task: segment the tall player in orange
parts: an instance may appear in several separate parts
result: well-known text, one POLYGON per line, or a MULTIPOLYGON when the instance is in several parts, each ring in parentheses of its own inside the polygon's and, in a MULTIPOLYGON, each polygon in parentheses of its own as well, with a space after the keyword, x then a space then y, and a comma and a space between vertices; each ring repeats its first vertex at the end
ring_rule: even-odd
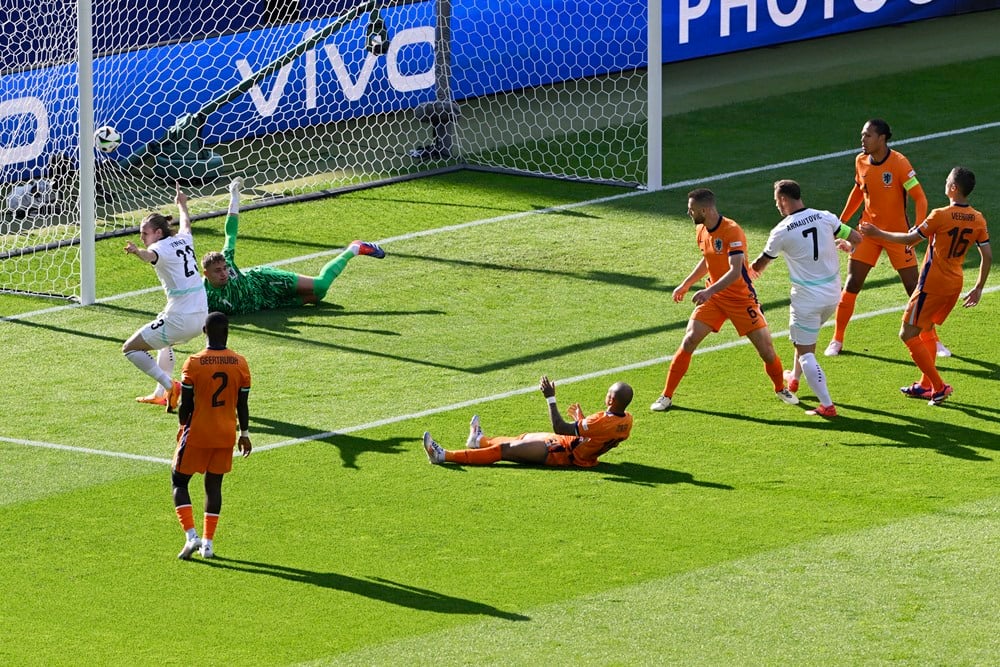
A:
POLYGON ((180 426, 172 470, 173 496, 176 514, 186 535, 185 545, 178 557, 187 561, 197 549, 203 558, 214 557, 213 540, 222 504, 222 484, 224 475, 232 470, 234 440, 243 458, 250 455, 252 447, 248 431, 249 418, 248 399, 251 377, 245 358, 227 348, 228 317, 219 311, 207 315, 204 328, 208 342, 206 349, 189 357, 183 366, 181 382, 181 399, 178 411, 180 426), (195 473, 204 473, 205 501, 203 534, 200 539, 195 528, 188 483, 195 473), (241 433, 236 441, 237 424, 241 433))
MULTIPOLYGON (((906 211, 907 197, 914 200, 917 222, 925 219, 928 208, 927 198, 908 159, 902 154, 889 148, 888 142, 892 134, 888 123, 881 119, 871 119, 862 127, 861 138, 862 152, 855 157, 855 182, 839 219, 846 224, 863 203, 861 220, 888 232, 907 232, 910 226, 906 211)), ((863 239, 851 252, 845 284, 836 312, 834 336, 824 352, 825 356, 837 356, 842 350, 847 326, 854 312, 858 294, 862 288, 870 271, 877 263, 883 251, 887 254, 893 267, 898 273, 908 295, 912 294, 918 280, 917 259, 910 247, 885 242, 877 237, 871 236, 863 239)), ((937 353, 941 356, 949 356, 950 352, 936 340, 937 353)))
POLYGON ((554 432, 525 433, 515 437, 502 436, 488 437, 483 435, 478 415, 474 415, 470 423, 470 433, 464 450, 444 450, 426 431, 423 436, 423 444, 430 463, 439 464, 447 462, 471 465, 489 465, 502 460, 521 463, 568 467, 592 467, 597 465, 599 457, 629 437, 634 419, 626 410, 633 397, 633 389, 625 382, 616 382, 609 388, 605 398, 605 410, 585 417, 580 404, 573 404, 567 409, 572 421, 563 420, 556 405, 555 384, 543 375, 539 387, 548 404, 550 420, 554 432))
POLYGON ((975 176, 969 169, 955 166, 946 179, 945 192, 951 202, 949 206, 933 210, 921 224, 908 232, 886 232, 869 223, 862 222, 859 230, 867 236, 873 236, 892 243, 912 245, 925 239, 929 241, 917 286, 911 296, 904 313, 900 336, 922 374, 920 381, 900 390, 908 397, 929 399, 929 405, 938 405, 953 392, 952 386, 944 383, 935 366, 935 327, 943 323, 957 302, 963 286, 963 265, 965 257, 972 244, 977 246, 981 258, 977 283, 963 298, 963 307, 973 307, 979 303, 993 261, 986 221, 981 213, 969 205, 968 198, 975 186, 975 176))
POLYGON ((766 372, 772 381, 776 396, 789 405, 798 404, 798 398, 785 387, 782 364, 774 348, 768 325, 759 304, 747 269, 747 242, 744 232, 733 220, 723 217, 717 209, 716 198, 711 190, 700 188, 688 193, 688 214, 696 226, 696 237, 703 256, 680 286, 673 291, 673 301, 680 303, 691 287, 707 274, 709 279, 705 288, 698 291, 691 297, 696 306, 691 316, 682 342, 671 361, 663 393, 649 408, 653 411, 665 411, 672 407, 674 392, 688 369, 693 354, 701 342, 709 333, 718 332, 727 319, 731 321, 739 334, 749 339, 764 362, 766 372))

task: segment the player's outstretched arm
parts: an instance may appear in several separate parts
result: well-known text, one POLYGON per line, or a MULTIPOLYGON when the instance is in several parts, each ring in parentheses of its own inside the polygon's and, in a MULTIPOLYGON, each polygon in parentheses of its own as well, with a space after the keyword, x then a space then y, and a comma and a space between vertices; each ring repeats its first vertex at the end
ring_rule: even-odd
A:
POLYGON ((179 232, 186 234, 192 234, 192 225, 190 216, 187 205, 188 199, 187 195, 181 190, 179 182, 175 183, 176 188, 175 202, 179 210, 179 232))

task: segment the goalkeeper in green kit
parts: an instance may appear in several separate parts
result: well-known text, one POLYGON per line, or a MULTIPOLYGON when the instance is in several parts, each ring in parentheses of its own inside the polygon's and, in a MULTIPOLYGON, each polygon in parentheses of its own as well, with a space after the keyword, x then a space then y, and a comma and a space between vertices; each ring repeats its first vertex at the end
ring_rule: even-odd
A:
POLYGON ((243 179, 235 178, 230 185, 230 203, 225 224, 225 244, 222 252, 210 252, 201 259, 209 310, 235 315, 318 302, 324 298, 333 282, 352 258, 360 254, 382 259, 386 253, 376 244, 357 240, 323 267, 318 276, 311 277, 267 266, 251 268, 244 272, 240 270, 235 262, 235 253, 238 225, 240 190, 243 179))

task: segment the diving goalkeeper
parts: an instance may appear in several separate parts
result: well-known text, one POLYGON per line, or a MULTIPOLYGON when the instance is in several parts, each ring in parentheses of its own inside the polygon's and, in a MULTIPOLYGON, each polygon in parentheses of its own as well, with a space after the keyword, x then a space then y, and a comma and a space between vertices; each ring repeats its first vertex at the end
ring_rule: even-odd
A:
POLYGON ((201 260, 209 310, 235 315, 318 302, 324 298, 333 282, 351 259, 357 255, 366 255, 381 259, 385 257, 385 252, 376 244, 357 240, 341 253, 325 265, 317 276, 311 277, 267 266, 255 267, 242 272, 234 261, 238 227, 241 178, 235 178, 230 185, 230 202, 225 224, 225 242, 222 252, 208 252, 201 260))

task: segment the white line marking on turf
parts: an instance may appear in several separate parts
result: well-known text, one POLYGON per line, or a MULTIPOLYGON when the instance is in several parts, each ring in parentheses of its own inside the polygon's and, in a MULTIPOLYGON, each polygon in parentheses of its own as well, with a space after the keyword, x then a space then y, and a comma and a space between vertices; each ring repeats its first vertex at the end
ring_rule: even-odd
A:
MULTIPOLYGON (((386 418, 344 428, 255 447, 254 452, 262 452, 375 428, 475 406, 537 391, 537 386, 533 385, 491 395, 450 404, 413 413, 386 418)), ((12 438, 0 436, 1 442, 87 454, 135 460, 170 465, 173 460, 126 453, 12 438)), ((556 385, 566 385, 665 363, 672 359, 672 354, 651 359, 556 380, 556 385)), ((737 340, 697 349, 695 355, 720 351, 748 344, 749 340, 744 337, 737 340)), ((868 319, 905 310, 905 305, 854 315, 850 321, 868 319)), ((1000 284, 983 289, 984 294, 1000 291, 1000 284)), ((772 334, 772 338, 787 338, 788 330, 772 334)), ((832 326, 834 322, 826 322, 824 329, 832 326)))
POLYGON ((88 454, 127 459, 162 464, 170 465, 173 460, 128 453, 102 450, 36 441, 4 437, 0 435, 0 442, 5 442, 19 445, 88 454))
MULTIPOLYGON (((687 187, 794 166, 858 154, 859 147, 845 150, 698 178, 685 180, 663 185, 661 189, 655 191, 637 190, 584 201, 558 205, 542 209, 521 212, 389 237, 376 241, 381 245, 481 226, 597 205, 632 197, 653 194, 657 192, 687 187)), ((1000 121, 923 135, 906 139, 894 140, 893 145, 904 145, 943 138, 1000 127, 1000 121)), ((20 314, 0 317, 0 321, 13 321, 81 307, 81 304, 68 304, 20 314)), ((267 265, 276 267, 339 254, 344 248, 338 248, 268 263, 267 265)), ((157 292, 163 289, 159 286, 98 299, 95 303, 108 303, 122 299, 157 292)))
MULTIPOLYGON (((537 391, 537 386, 533 385, 491 395, 450 404, 413 413, 386 418, 340 429, 318 433, 309 436, 282 441, 253 448, 256 453, 352 433, 471 407, 537 391)), ((0 436, 0 442, 104 456, 137 460, 170 465, 173 460, 125 453, 11 438, 0 436)), ((571 384, 666 363, 672 360, 672 354, 651 359, 556 380, 557 385, 571 384)), ((725 350, 749 344, 749 340, 744 337, 737 340, 697 349, 695 355, 725 350)), ((850 321, 862 320, 903 311, 905 305, 854 315, 850 321)), ((984 294, 1000 291, 1000 284, 983 289, 984 294)), ((790 333, 786 330, 771 334, 774 339, 786 337, 790 333)), ((833 322, 826 322, 822 328, 832 327, 833 322)))

